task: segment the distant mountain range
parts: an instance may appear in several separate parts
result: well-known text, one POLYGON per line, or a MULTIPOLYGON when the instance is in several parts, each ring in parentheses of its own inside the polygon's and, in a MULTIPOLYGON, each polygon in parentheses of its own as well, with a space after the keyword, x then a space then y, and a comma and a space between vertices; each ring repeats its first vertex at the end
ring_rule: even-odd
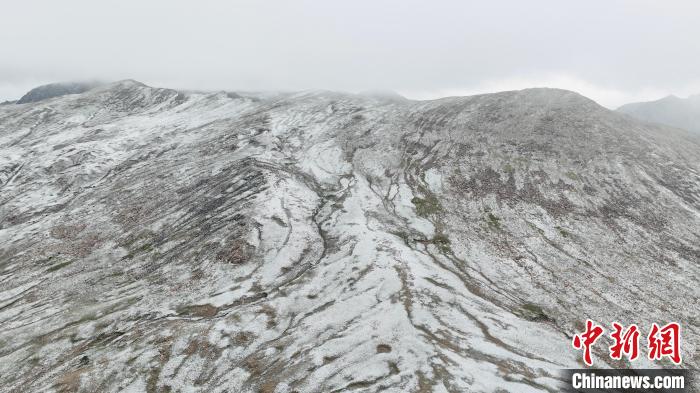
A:
POLYGON ((700 94, 683 99, 672 95, 655 101, 647 102, 631 103, 622 106, 616 110, 641 120, 651 122, 668 125, 693 131, 700 132, 700 94))

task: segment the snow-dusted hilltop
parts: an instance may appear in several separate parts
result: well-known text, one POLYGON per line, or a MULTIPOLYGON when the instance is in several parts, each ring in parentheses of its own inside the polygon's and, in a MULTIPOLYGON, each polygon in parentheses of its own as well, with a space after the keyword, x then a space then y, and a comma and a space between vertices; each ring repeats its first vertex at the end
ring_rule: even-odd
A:
POLYGON ((700 133, 700 95, 695 95, 684 99, 674 96, 669 96, 655 101, 647 102, 632 103, 624 105, 618 109, 618 111, 639 119, 645 121, 673 126, 700 133))
MULTIPOLYGON (((268 95, 182 93, 127 81, 33 103, 0 105, 0 385, 3 391, 57 391, 348 392, 558 392, 559 369, 581 366, 581 354, 571 348, 571 339, 588 317, 606 325, 613 321, 643 325, 676 321, 682 323, 684 366, 697 369, 700 331, 700 137, 633 121, 568 90, 539 89, 417 102, 380 94, 354 95, 326 92, 268 95)), ((609 342, 602 339, 593 352, 596 366, 616 366, 607 355, 609 342)), ((640 358, 635 367, 655 366, 640 358)))
POLYGON ((96 83, 77 83, 56 83, 39 86, 31 90, 15 102, 21 104, 30 103, 71 94, 79 94, 98 86, 96 83))

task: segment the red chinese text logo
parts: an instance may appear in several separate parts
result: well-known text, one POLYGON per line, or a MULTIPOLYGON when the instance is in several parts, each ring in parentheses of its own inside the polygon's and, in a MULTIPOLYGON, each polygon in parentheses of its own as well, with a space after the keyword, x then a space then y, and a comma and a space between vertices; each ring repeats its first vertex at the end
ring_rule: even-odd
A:
POLYGON ((674 364, 681 364, 680 347, 680 326, 676 323, 670 323, 661 328, 655 323, 654 323, 648 336, 649 348, 648 356, 650 360, 656 360, 661 359, 665 356, 669 357, 674 364))
POLYGON ((615 322, 612 324, 615 331, 611 335, 611 336, 615 342, 610 348, 610 357, 613 359, 621 359, 623 353, 628 357, 630 361, 634 361, 638 357, 639 347, 639 333, 637 325, 632 324, 623 334, 623 326, 615 322))
MULTIPOLYGON (((680 343, 680 325, 676 323, 670 323, 661 327, 654 322, 647 337, 648 347, 648 360, 659 360, 667 356, 674 364, 681 364, 680 343)), ((626 328, 617 322, 612 323, 613 330, 610 335, 614 344, 609 347, 609 354, 611 359, 619 360, 625 357, 632 361, 636 360, 639 355, 639 342, 640 332, 638 326, 633 324, 626 328)), ((602 326, 596 325, 592 320, 587 320, 585 332, 573 336, 572 346, 578 350, 583 350, 583 359, 586 365, 592 366, 591 348, 603 334, 605 330, 602 326)))
POLYGON ((574 336, 573 341, 573 345, 575 349, 584 349, 584 361, 588 366, 592 366, 591 351, 591 347, 598 339, 602 335, 604 331, 602 327, 594 325, 591 320, 587 320, 586 325, 586 331, 580 335, 574 336))

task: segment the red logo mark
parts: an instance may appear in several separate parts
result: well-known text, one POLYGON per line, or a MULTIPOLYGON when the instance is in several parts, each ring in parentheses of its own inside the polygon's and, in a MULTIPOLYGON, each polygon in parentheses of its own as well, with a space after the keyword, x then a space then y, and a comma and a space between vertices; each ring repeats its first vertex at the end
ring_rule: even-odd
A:
POLYGON ((670 323, 661 328, 654 322, 648 337, 649 348, 648 357, 651 360, 657 360, 667 356, 676 364, 681 364, 680 347, 680 325, 676 323, 670 323))
POLYGON ((588 366, 592 366, 592 361, 591 357, 590 348, 598 339, 602 335, 604 331, 602 327, 595 325, 595 327, 591 320, 586 320, 586 331, 579 335, 575 335, 573 338, 573 347, 579 350, 583 348, 584 350, 584 361, 588 366))
POLYGON ((639 342, 639 333, 637 325, 633 324, 629 326, 627 330, 623 332, 623 326, 613 321, 612 325, 615 331, 611 335, 611 336, 615 342, 610 348, 610 357, 613 359, 621 359, 623 354, 627 356, 630 361, 634 361, 638 356, 639 342))
MULTIPOLYGON (((680 341, 681 332, 679 323, 670 323, 661 327, 654 322, 647 337, 648 343, 648 360, 660 360, 667 356, 674 364, 681 364, 680 341)), ((613 340, 613 345, 609 347, 609 354, 611 359, 621 360, 625 355, 631 362, 639 357, 639 343, 640 331, 637 325, 633 324, 625 329, 620 323, 612 322, 613 331, 610 336, 613 340)), ((591 348, 605 331, 602 326, 595 325, 591 320, 587 320, 585 332, 575 335, 572 342, 574 349, 583 350, 583 360, 587 366, 592 366, 591 348)))

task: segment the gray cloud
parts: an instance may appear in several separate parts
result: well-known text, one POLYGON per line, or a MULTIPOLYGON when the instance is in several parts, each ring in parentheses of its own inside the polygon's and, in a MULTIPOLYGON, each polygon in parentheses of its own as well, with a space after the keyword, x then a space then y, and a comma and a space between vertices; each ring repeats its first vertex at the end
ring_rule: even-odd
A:
POLYGON ((6 3, 0 16, 0 100, 13 98, 37 84, 63 80, 135 78, 149 84, 180 88, 250 90, 292 90, 316 88, 339 90, 391 89, 415 98, 431 98, 446 94, 472 94, 497 89, 514 89, 529 86, 550 86, 578 90, 605 105, 615 106, 631 100, 655 98, 660 95, 700 93, 700 23, 700 3, 693 1, 501 1, 479 2, 449 1, 195 1, 29 1, 6 3))

